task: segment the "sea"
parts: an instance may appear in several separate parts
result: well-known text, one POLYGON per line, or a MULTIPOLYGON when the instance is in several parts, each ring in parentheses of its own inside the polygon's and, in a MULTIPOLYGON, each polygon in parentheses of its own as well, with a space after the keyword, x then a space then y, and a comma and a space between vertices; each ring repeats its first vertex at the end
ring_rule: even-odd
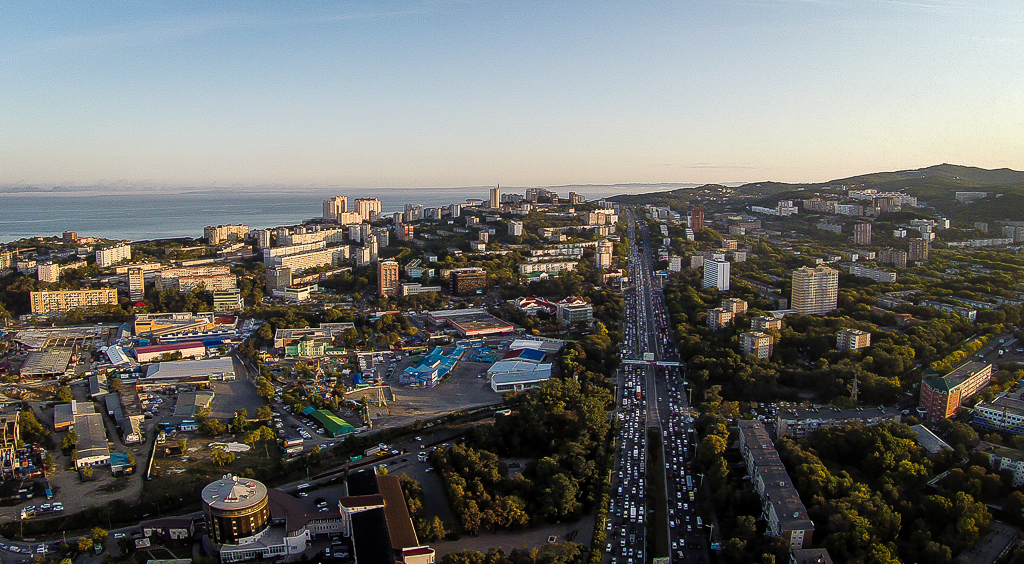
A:
MULTIPOLYGON (((396 188, 350 191, 304 189, 276 190, 207 189, 178 191, 157 189, 144 192, 105 191, 92 189, 57 191, 8 191, 0 193, 0 244, 34 236, 58 236, 65 231, 76 231, 79 236, 138 241, 184 237, 200 238, 206 225, 244 224, 254 229, 293 225, 321 215, 323 199, 337 195, 348 195, 350 204, 357 197, 375 197, 381 200, 383 214, 404 210, 405 204, 421 204, 427 207, 439 207, 473 198, 487 200, 489 187, 463 188, 396 188)), ((693 184, 623 184, 574 186, 551 188, 565 198, 571 189, 591 200, 622 194, 636 194, 697 186, 693 184)), ((502 188, 502 192, 523 193, 525 188, 502 188)))

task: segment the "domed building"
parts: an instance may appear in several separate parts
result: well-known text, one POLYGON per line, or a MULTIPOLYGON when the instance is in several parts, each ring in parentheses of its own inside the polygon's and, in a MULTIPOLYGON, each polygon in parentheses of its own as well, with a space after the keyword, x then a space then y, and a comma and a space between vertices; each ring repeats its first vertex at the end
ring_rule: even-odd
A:
POLYGON ((245 544, 255 541, 270 527, 270 512, 267 487, 260 482, 249 478, 241 478, 228 474, 221 479, 206 486, 202 492, 203 507, 208 537, 216 544, 245 544))

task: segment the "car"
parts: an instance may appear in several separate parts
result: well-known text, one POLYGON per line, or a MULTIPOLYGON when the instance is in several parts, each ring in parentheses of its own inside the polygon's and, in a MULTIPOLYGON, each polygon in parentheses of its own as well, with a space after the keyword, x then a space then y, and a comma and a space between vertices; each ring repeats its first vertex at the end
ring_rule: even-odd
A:
POLYGON ((304 492, 300 492, 298 495, 303 498, 308 497, 308 493, 304 492))
POLYGON ((114 536, 114 539, 120 539, 125 537, 125 534, 123 533, 116 533, 112 536, 114 536))

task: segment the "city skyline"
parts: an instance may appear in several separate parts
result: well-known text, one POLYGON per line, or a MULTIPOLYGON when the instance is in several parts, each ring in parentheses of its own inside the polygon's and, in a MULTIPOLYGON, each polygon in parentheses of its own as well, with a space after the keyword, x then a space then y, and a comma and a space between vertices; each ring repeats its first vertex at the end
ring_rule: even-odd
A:
POLYGON ((141 186, 291 186, 384 187, 545 186, 579 184, 822 181, 875 171, 918 168, 945 162, 983 167, 1024 169, 1024 99, 1023 6, 1007 1, 797 0, 739 1, 587 6, 560 2, 514 6, 477 2, 358 3, 346 6, 203 4, 183 6, 125 5, 14 5, 0 26, 8 47, 0 55, 4 105, 0 105, 0 185, 141 186))

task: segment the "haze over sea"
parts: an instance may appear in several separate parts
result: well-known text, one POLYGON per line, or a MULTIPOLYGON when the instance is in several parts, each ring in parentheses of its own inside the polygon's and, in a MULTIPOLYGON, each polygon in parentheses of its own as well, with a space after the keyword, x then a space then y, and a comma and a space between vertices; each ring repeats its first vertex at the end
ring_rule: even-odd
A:
MULTIPOLYGON (((372 190, 319 189, 267 190, 208 189, 204 190, 154 190, 141 193, 84 189, 53 191, 27 191, 7 190, 0 193, 0 243, 36 236, 57 236, 67 229, 80 235, 136 241, 180 237, 202 237, 205 225, 244 224, 253 229, 300 224, 303 220, 321 216, 323 199, 336 195, 348 195, 350 204, 357 197, 375 197, 381 200, 384 214, 404 209, 406 203, 435 207, 464 202, 469 198, 487 199, 489 187, 464 187, 460 188, 396 188, 372 190)), ((573 190, 591 200, 615 195, 660 191, 696 185, 690 184, 624 184, 618 185, 565 186, 549 187, 563 197, 573 190)), ((522 187, 500 188, 502 193, 525 193, 522 187)))

